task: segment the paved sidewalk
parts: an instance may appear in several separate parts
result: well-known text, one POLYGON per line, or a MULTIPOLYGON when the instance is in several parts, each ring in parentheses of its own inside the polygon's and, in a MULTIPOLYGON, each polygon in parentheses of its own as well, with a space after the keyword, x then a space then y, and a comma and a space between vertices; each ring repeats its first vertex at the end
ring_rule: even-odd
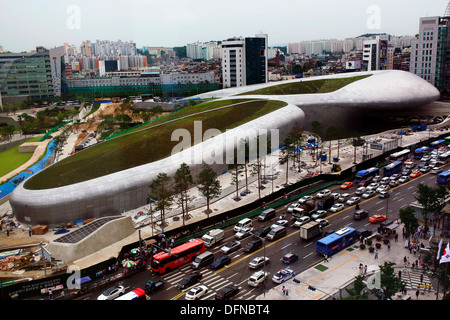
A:
MULTIPOLYGON (((348 296, 345 288, 352 284, 356 276, 360 275, 359 265, 367 266, 367 277, 373 276, 379 269, 379 266, 384 264, 384 262, 391 262, 395 263, 394 268, 397 274, 400 270, 402 273, 401 277, 406 282, 407 294, 399 294, 393 297, 393 299, 405 300, 406 299, 417 300, 416 295, 417 285, 420 281, 411 281, 411 275, 417 276, 422 271, 419 262, 419 270, 411 268, 411 264, 405 270, 404 257, 408 257, 411 263, 419 259, 417 255, 410 254, 409 249, 404 247, 404 241, 401 237, 401 232, 403 225, 397 225, 395 222, 393 225, 399 235, 398 243, 391 239, 391 247, 390 251, 384 243, 378 251, 378 259, 375 258, 375 253, 370 253, 367 248, 363 250, 359 248, 359 242, 357 242, 347 249, 340 252, 330 257, 328 262, 322 261, 318 262, 300 274, 296 274, 295 279, 301 282, 297 283, 292 279, 273 288, 264 294, 257 297, 256 300, 320 300, 339 299, 348 296), (288 290, 288 295, 284 295, 282 290, 283 286, 288 290), (309 286, 314 287, 315 291, 309 289, 309 286)), ((421 290, 418 300, 436 300, 436 295, 434 285, 431 292, 421 290)), ((428 278, 424 277, 424 283, 430 283, 428 278)), ((420 239, 421 242, 427 243, 426 239, 420 239)), ((373 238, 374 244, 377 239, 373 238)), ((321 256, 317 256, 319 260, 321 256)))

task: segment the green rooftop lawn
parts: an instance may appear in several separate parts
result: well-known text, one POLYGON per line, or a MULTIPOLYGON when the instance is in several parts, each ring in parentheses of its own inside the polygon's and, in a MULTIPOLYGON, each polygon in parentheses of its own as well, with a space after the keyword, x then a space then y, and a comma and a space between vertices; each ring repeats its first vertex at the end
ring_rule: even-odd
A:
POLYGON ((173 147, 177 145, 180 141, 171 141, 172 132, 176 129, 184 128, 190 131, 193 140, 194 121, 202 121, 203 132, 209 128, 215 128, 223 132, 264 115, 287 105, 283 101, 251 100, 238 99, 231 100, 208 102, 184 109, 162 118, 135 131, 101 143, 71 156, 55 164, 30 178, 25 184, 26 189, 45 189, 68 185, 84 181, 159 160, 171 155, 173 147), (230 105, 239 102, 245 103, 226 108, 218 109, 223 106, 230 105), (194 115, 196 113, 208 110, 212 111, 194 115), (189 117, 179 119, 184 116, 189 117))
POLYGON ((327 93, 335 91, 353 82, 354 82, 368 77, 372 75, 365 75, 361 76, 358 76, 346 78, 334 79, 326 79, 306 81, 302 81, 294 82, 272 86, 251 91, 239 94, 236 96, 243 95, 258 95, 256 94, 265 95, 283 95, 304 94, 327 93))
MULTIPOLYGON (((32 157, 33 153, 19 153, 19 145, 15 146, 0 153, 0 177, 5 175, 24 164, 32 157)), ((26 141, 27 142, 35 142, 39 141, 41 137, 37 137, 26 141)))

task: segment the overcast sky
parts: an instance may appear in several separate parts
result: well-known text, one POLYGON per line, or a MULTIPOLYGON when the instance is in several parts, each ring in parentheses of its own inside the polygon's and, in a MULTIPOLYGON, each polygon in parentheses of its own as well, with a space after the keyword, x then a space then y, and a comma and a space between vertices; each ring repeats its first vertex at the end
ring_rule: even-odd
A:
POLYGON ((269 46, 309 40, 330 39, 342 39, 368 33, 386 33, 394 35, 413 35, 418 32, 419 18, 429 16, 443 16, 449 0, 267 0, 86 0, 0 0, 0 44, 5 50, 16 52, 33 50, 40 45, 48 47, 60 46, 66 42, 78 46, 85 40, 110 40, 135 41, 138 48, 145 46, 181 46, 198 41, 222 40, 235 36, 253 36, 259 33, 269 34, 269 46))

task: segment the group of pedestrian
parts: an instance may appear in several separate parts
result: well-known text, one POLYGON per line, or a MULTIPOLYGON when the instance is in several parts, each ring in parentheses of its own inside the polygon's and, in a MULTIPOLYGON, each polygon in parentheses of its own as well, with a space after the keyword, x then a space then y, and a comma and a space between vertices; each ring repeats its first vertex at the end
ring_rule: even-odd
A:
POLYGON ((284 286, 283 285, 282 290, 283 295, 288 296, 288 289, 284 286))
POLYGON ((359 265, 359 273, 362 274, 366 274, 367 272, 367 265, 363 265, 361 262, 359 265))

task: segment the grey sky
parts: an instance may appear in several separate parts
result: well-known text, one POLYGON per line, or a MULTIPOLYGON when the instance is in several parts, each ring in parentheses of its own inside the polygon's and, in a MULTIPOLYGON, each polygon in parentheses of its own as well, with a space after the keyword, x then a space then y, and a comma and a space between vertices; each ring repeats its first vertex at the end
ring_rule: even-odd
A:
POLYGON ((368 33, 387 33, 395 35, 413 35, 418 32, 419 18, 427 16, 442 16, 448 4, 448 0, 291 0, 280 1, 272 0, 120 0, 0 0, 0 44, 7 50, 14 52, 34 50, 36 46, 42 45, 47 47, 60 46, 65 42, 79 46, 83 40, 133 40, 139 48, 143 46, 181 46, 198 41, 222 40, 235 36, 253 36, 260 32, 269 34, 269 46, 305 40, 334 39, 342 39, 368 33))

